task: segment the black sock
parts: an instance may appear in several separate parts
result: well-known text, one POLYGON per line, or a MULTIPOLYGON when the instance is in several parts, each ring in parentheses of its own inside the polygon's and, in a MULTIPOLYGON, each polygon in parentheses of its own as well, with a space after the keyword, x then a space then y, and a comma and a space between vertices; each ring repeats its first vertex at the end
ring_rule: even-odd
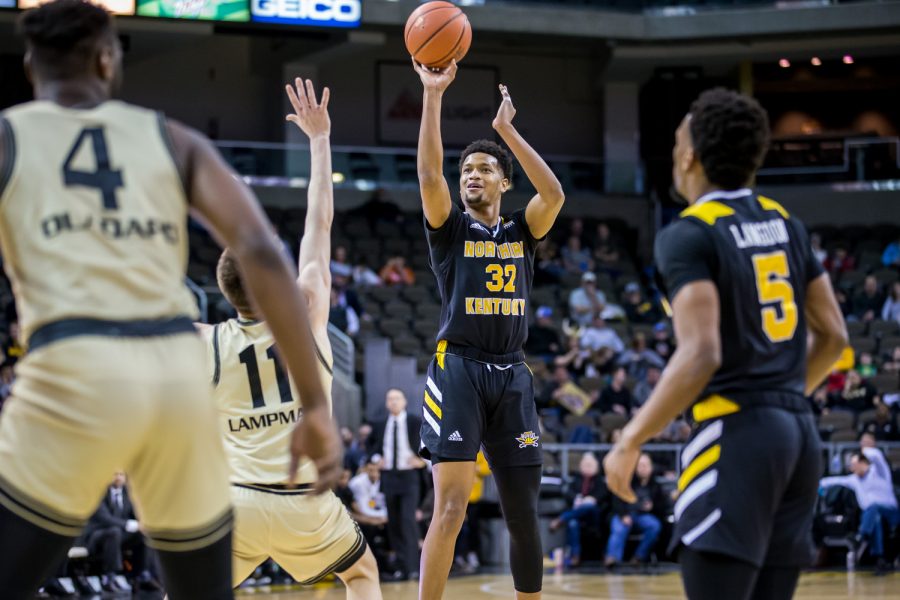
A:
POLYGON ((0 596, 6 600, 24 600, 32 598, 41 584, 51 577, 65 558, 74 538, 52 533, 27 521, 0 505, 0 563, 0 596))
POLYGON ((232 579, 232 557, 231 532, 211 545, 195 550, 183 552, 159 551, 159 558, 162 566, 164 583, 170 600, 233 600, 232 579))

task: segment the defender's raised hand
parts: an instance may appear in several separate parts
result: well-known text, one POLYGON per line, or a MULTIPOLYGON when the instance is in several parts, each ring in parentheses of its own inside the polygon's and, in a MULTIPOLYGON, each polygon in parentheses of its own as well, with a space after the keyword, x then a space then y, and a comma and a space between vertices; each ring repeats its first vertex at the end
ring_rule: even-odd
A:
POLYGON ((286 120, 295 124, 311 139, 320 136, 329 136, 331 127, 330 117, 327 109, 331 91, 326 86, 322 91, 321 102, 317 101, 313 81, 296 78, 293 86, 288 84, 286 90, 288 97, 295 112, 286 116, 286 120))
POLYGON ((500 107, 496 116, 492 123, 493 129, 498 130, 506 126, 510 126, 515 115, 516 111, 507 88, 504 84, 500 84, 499 89, 502 96, 502 101, 500 107))
POLYGON ((414 68, 419 75, 423 85, 426 89, 442 93, 447 89, 454 79, 457 71, 457 64, 455 59, 447 67, 440 69, 433 69, 420 64, 413 59, 412 60, 414 68))

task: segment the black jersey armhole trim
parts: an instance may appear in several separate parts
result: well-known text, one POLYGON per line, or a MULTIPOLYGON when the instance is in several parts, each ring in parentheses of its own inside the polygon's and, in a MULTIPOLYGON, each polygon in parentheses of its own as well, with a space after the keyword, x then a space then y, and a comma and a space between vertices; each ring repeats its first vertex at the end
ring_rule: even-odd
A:
POLYGON ((314 341, 313 345, 317 356, 319 360, 327 371, 331 377, 333 375, 333 367, 329 365, 317 342, 314 341))
POLYGON ((187 173, 183 173, 177 158, 173 141, 169 132, 167 118, 163 112, 157 111, 157 118, 160 134, 163 142, 172 160, 173 165, 177 173, 187 203, 190 204, 189 183, 186 179, 187 173))
POLYGON ((215 387, 219 384, 221 372, 221 361, 219 343, 219 324, 215 324, 213 331, 213 335, 214 365, 214 371, 212 383, 215 387))
POLYGON ((6 116, 0 115, 0 128, 2 128, 4 136, 4 162, 0 166, 0 196, 1 198, 6 188, 12 177, 16 156, 16 152, 15 135, 12 127, 6 116))

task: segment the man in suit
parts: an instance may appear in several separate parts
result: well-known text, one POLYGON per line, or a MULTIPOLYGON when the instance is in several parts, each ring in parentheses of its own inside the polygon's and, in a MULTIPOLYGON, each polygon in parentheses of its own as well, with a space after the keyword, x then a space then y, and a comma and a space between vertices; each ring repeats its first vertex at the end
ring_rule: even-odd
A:
POLYGON ((145 547, 143 538, 126 486, 126 474, 120 471, 115 473, 114 478, 95 513, 90 518, 83 536, 90 553, 100 558, 103 572, 102 581, 103 589, 110 592, 125 591, 115 580, 115 576, 123 573, 122 550, 127 548, 132 550, 134 571, 139 574, 138 581, 142 587, 158 587, 150 572, 150 564, 152 560, 152 550, 145 547))
POLYGON ((419 568, 418 531, 414 514, 420 501, 421 470, 426 464, 417 454, 420 444, 421 418, 406 412, 407 400, 402 390, 391 388, 386 395, 386 404, 389 414, 386 420, 376 424, 369 439, 369 454, 381 454, 382 481, 381 488, 386 500, 388 516, 387 528, 390 544, 396 555, 397 570, 394 574, 395 578, 404 580, 417 577, 419 568))

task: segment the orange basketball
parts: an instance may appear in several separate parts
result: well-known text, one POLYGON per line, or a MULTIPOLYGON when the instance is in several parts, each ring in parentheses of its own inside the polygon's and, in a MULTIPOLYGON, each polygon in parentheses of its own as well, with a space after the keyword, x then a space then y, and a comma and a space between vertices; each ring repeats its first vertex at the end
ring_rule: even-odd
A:
POLYGON ((450 64, 453 59, 460 61, 468 52, 472 38, 472 31, 468 19, 460 8, 446 1, 432 1, 421 5, 408 17, 404 32, 405 44, 411 56, 419 63, 431 68, 442 68, 450 64))

